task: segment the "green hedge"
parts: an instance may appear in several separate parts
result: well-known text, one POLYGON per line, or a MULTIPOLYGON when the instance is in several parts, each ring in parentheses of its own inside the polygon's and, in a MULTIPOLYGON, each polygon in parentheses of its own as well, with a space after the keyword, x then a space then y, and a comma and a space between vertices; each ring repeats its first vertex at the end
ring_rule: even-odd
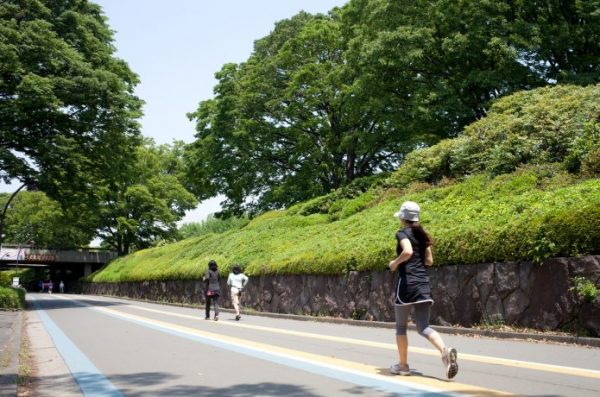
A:
POLYGON ((25 306, 25 297, 26 291, 22 288, 16 288, 10 287, 0 286, 0 309, 5 310, 10 310, 23 309, 25 306))

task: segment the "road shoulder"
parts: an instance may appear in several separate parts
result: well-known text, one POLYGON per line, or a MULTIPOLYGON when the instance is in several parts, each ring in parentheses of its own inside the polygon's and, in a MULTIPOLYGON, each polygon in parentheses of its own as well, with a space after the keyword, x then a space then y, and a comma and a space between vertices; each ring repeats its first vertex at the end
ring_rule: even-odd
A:
POLYGON ((26 335, 29 345, 29 353, 31 357, 32 366, 30 376, 30 386, 33 392, 31 395, 38 397, 53 397, 57 396, 66 397, 76 397, 83 396, 81 390, 75 381, 64 360, 56 348, 54 342, 44 327, 42 322, 35 310, 30 310, 26 312, 25 318, 26 324, 25 329, 26 335))
POLYGON ((19 370, 19 354, 21 342, 21 327, 23 315, 23 311, 0 311, 0 396, 7 396, 16 395, 19 370))

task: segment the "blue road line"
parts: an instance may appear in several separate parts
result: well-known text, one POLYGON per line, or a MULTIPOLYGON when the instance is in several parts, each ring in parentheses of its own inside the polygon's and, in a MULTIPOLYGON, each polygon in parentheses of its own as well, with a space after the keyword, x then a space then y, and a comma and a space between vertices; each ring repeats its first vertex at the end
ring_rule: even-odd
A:
POLYGON ((40 306, 36 299, 29 295, 45 328, 52 338, 57 349, 63 358, 75 380, 86 397, 122 397, 123 395, 77 347, 62 331, 53 321, 40 306))

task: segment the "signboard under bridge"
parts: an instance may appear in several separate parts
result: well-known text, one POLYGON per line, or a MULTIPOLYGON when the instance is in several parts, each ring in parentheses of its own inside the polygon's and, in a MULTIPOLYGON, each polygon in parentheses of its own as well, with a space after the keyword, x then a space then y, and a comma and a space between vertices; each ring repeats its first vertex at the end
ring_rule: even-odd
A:
POLYGON ((53 251, 33 249, 28 247, 10 248, 1 247, 0 252, 0 261, 4 262, 27 263, 53 263, 58 261, 58 257, 57 253, 53 251))
POLYGON ((6 248, 2 247, 4 248, 0 248, 0 260, 3 261, 24 261, 26 252, 25 254, 26 249, 24 248, 6 248))

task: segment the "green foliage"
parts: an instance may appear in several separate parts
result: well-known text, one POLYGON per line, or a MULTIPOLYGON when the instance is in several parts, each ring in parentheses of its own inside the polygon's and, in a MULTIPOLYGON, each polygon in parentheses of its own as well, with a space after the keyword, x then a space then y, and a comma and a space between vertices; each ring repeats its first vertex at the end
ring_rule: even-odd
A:
POLYGON ((199 223, 185 223, 178 229, 183 239, 184 238, 197 237, 213 233, 220 234, 233 229, 233 230, 240 229, 247 225, 250 221, 247 216, 241 217, 232 217, 225 219, 216 218, 214 215, 209 215, 206 220, 199 223))
POLYGON ((574 291, 582 302, 587 303, 593 302, 600 294, 600 291, 593 282, 581 276, 576 276, 571 279, 572 284, 573 282, 573 287, 570 288, 571 291, 574 291))
POLYGON ((351 313, 349 317, 355 320, 363 320, 368 312, 368 309, 364 308, 354 308, 351 313))
POLYGON ((588 176, 597 175, 597 152, 600 145, 600 84, 586 87, 562 86, 520 92, 497 101, 491 108, 487 117, 468 126, 459 138, 443 141, 434 146, 410 153, 400 168, 385 182, 386 186, 404 187, 414 181, 438 183, 445 177, 461 179, 482 172, 492 176, 512 172, 523 164, 535 164, 558 163, 571 172, 585 171, 588 176))
POLYGON ((0 286, 8 287, 12 285, 12 281, 13 277, 19 277, 20 285, 25 285, 33 281, 35 276, 35 273, 33 269, 13 269, 11 270, 6 270, 0 271, 0 286))
POLYGON ((422 205, 424 226, 433 236, 436 265, 454 265, 513 260, 533 260, 547 255, 560 256, 582 255, 596 252, 600 244, 600 179, 579 180, 556 168, 543 166, 523 168, 514 173, 490 179, 486 175, 473 176, 460 183, 420 191, 391 194, 387 191, 382 193, 373 205, 349 216, 333 221, 328 214, 313 214, 305 216, 287 211, 270 211, 256 218, 242 229, 192 238, 162 247, 140 251, 112 262, 103 270, 90 276, 89 281, 138 281, 150 279, 192 279, 200 277, 210 259, 216 259, 225 275, 233 263, 243 263, 247 274, 343 274, 350 270, 366 270, 383 269, 395 252, 394 231, 400 226, 393 214, 404 200, 415 200, 422 205))
MULTIPOLYGON (((7 210, 3 232, 5 233, 2 243, 25 244, 34 242, 36 246, 55 248, 73 248, 87 245, 93 236, 89 230, 83 229, 69 216, 69 212, 62 210, 59 203, 51 199, 43 192, 20 191, 15 197, 7 210)), ((0 206, 3 206, 8 198, 8 194, 0 194, 0 206)))
POLYGON ((133 162, 113 173, 97 193, 101 203, 98 210, 99 228, 98 233, 105 243, 122 254, 127 254, 133 250, 151 247, 163 241, 175 241, 180 238, 176 223, 184 216, 186 211, 194 208, 197 202, 194 196, 183 185, 182 143, 176 141, 173 147, 166 145, 156 146, 152 140, 146 140, 143 145, 139 145, 131 155, 133 162))
POLYGON ((358 178, 349 184, 333 191, 326 195, 317 197, 306 202, 290 207, 288 213, 293 214, 308 215, 317 213, 324 214, 330 214, 332 219, 339 219, 340 216, 344 217, 360 211, 368 206, 374 197, 372 192, 368 190, 378 185, 387 176, 384 174, 375 176, 358 178))
POLYGON ((22 181, 38 181, 38 186, 55 199, 69 201, 91 195, 94 177, 104 164, 111 164, 122 152, 118 149, 124 142, 136 140, 139 133, 137 124, 134 120, 140 116, 141 101, 132 94, 138 78, 122 60, 115 58, 111 32, 98 5, 84 0, 71 1, 3 0, 0 4, 0 72, 2 79, 0 87, 0 177, 6 181, 16 178, 22 181))
MULTIPOLYGON (((359 178, 395 169, 413 149, 432 145, 441 139, 458 136, 468 123, 487 118, 492 101, 517 91, 555 84, 597 84, 600 80, 600 17, 597 0, 559 2, 552 0, 529 2, 477 0, 353 0, 325 16, 302 13, 277 23, 271 34, 256 41, 252 55, 244 63, 224 65, 218 74, 214 98, 202 102, 189 117, 196 122, 196 141, 188 146, 189 180, 200 199, 225 194, 225 214, 257 213, 285 207, 324 195, 359 178)), ((526 128, 530 121, 535 138, 524 135, 498 135, 498 144, 483 148, 475 144, 476 137, 465 138, 467 145, 449 144, 445 153, 418 156, 416 174, 407 177, 436 181, 444 175, 469 175, 484 167, 494 175, 513 171, 519 164, 540 160, 538 153, 549 156, 551 161, 565 161, 570 170, 578 170, 589 150, 584 146, 570 147, 567 159, 561 139, 552 141, 556 134, 543 135, 564 121, 559 110, 549 117, 538 118, 530 111, 531 120, 521 120, 526 128), (537 125, 545 119, 548 125, 537 125)), ((329 205, 326 198, 313 201, 312 213, 322 213, 329 205)), ((552 111, 553 101, 535 104, 541 114, 552 111)), ((568 144, 578 146, 568 135, 568 144)))
POLYGON ((478 326, 479 328, 486 329, 498 330, 504 328, 506 324, 505 323, 504 319, 501 314, 494 314, 490 315, 484 315, 481 322, 478 326))
POLYGON ((4 286, 7 287, 12 285, 12 276, 10 272, 2 271, 0 271, 0 286, 4 286))
POLYGON ((443 264, 481 263, 490 261, 529 260, 540 262, 552 256, 575 256, 595 252, 599 246, 600 214, 597 206, 600 195, 596 191, 599 181, 569 182, 569 176, 562 171, 550 172, 546 167, 538 168, 526 168, 514 174, 501 176, 490 181, 484 176, 471 177, 466 182, 459 184, 461 191, 459 195, 448 195, 435 203, 443 209, 442 213, 432 215, 447 223, 441 229, 435 249, 443 264), (460 237, 450 239, 442 238, 456 232, 460 237))
POLYGON ((459 134, 464 126, 487 115, 490 102, 500 97, 517 91, 555 83, 596 84, 600 78, 600 16, 597 0, 559 2, 555 0, 532 1, 396 0, 353 0, 340 10, 342 23, 352 37, 347 56, 351 65, 360 70, 363 84, 369 84, 369 103, 385 103, 395 116, 393 127, 398 128, 398 120, 411 130, 443 136, 459 134))
POLYGON ((16 219, 9 237, 14 240, 32 238, 40 245, 69 248, 88 244, 101 221, 100 207, 106 204, 99 193, 104 189, 113 189, 114 174, 123 173, 131 162, 131 154, 140 143, 138 119, 141 115, 142 101, 133 94, 139 79, 124 62, 114 56, 113 35, 99 6, 87 0, 66 1, 7 0, 0 2, 0 125, 0 178, 7 182, 14 178, 35 186, 47 196, 40 205, 29 203, 27 211, 33 220, 16 219), (58 221, 51 226, 52 219, 58 221))
POLYGON ((0 285, 0 310, 19 310, 25 308, 25 298, 26 292, 24 289, 20 288, 7 287, 0 285))
POLYGON ((581 169, 583 174, 589 177, 597 176, 600 175, 600 147, 597 147, 589 152, 589 153, 585 158, 582 163, 581 169))
MULTIPOLYGON (((558 4, 553 0, 534 2, 423 0, 354 0, 328 16, 301 14, 277 24, 271 35, 257 41, 252 55, 245 63, 224 65, 218 75, 214 98, 203 102, 189 117, 196 121, 197 140, 185 148, 188 181, 201 199, 224 193, 227 197, 224 214, 262 214, 242 228, 201 235, 162 247, 140 251, 115 261, 88 279, 92 281, 137 281, 151 279, 191 279, 200 277, 209 259, 216 259, 225 274, 233 263, 243 263, 248 274, 342 274, 351 270, 382 269, 394 254, 393 231, 399 226, 392 215, 403 200, 419 201, 423 209, 423 223, 433 236, 436 263, 443 265, 513 260, 541 262, 550 257, 596 253, 600 245, 599 118, 600 111, 599 56, 600 15, 594 0, 558 4), (383 181, 350 182, 395 168, 401 166, 383 181), (439 138, 459 136, 432 146, 439 138), (294 205, 287 210, 273 210, 294 205)), ((138 209, 154 197, 147 186, 133 179, 106 188, 124 195, 107 203, 133 202, 138 209)), ((117 214, 109 232, 130 233, 146 218, 132 211, 117 214)), ((152 239, 146 239, 137 248, 151 245, 152 239)))

